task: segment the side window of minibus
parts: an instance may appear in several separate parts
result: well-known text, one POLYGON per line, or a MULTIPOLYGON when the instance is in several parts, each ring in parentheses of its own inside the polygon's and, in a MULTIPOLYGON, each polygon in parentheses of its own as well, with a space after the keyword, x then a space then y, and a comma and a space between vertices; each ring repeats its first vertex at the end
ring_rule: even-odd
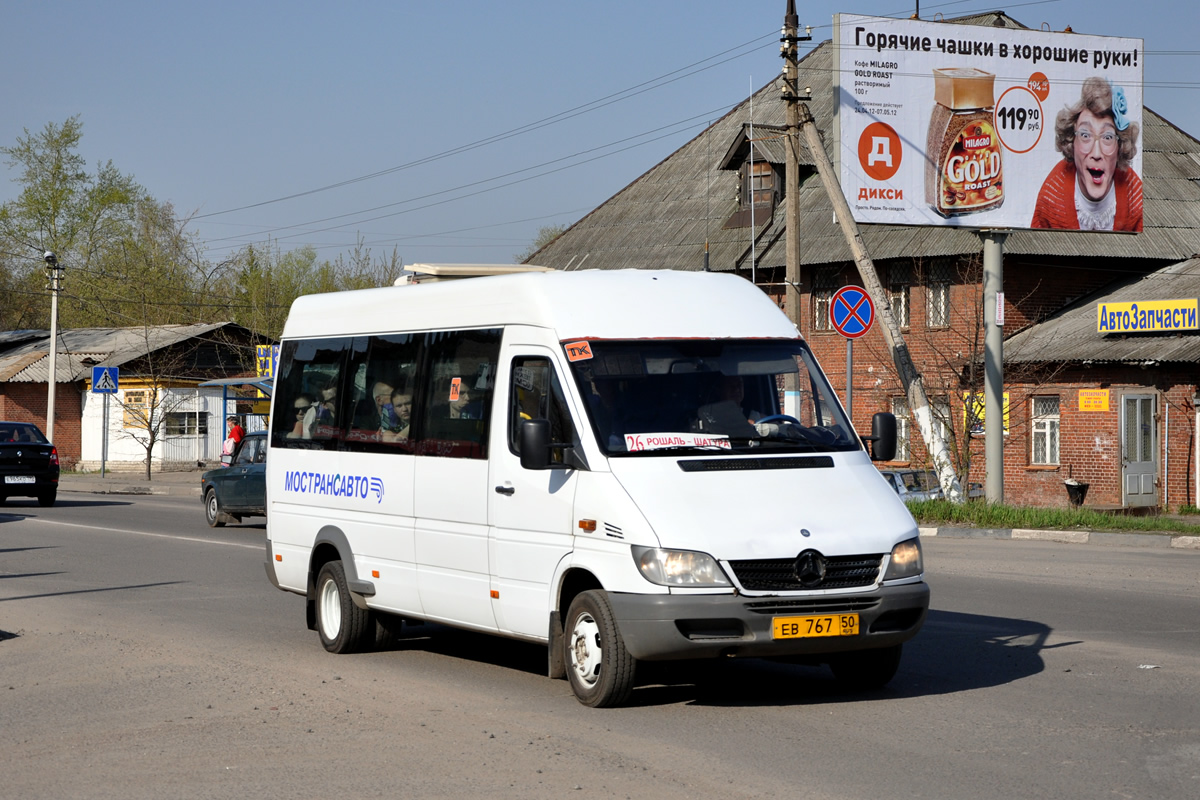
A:
POLYGON ((356 338, 350 357, 349 373, 350 413, 345 449, 368 452, 411 452, 413 448, 411 424, 416 367, 419 356, 421 335, 404 333, 356 338))
POLYGON ((336 449, 342 439, 345 422, 344 400, 341 396, 346 357, 353 340, 340 338, 287 341, 281 347, 278 372, 273 390, 275 397, 272 424, 272 444, 277 447, 313 449, 336 449))
MULTIPOLYGON (((575 431, 560 383, 548 358, 521 356, 513 359, 511 373, 512 377, 509 399, 509 446, 512 453, 520 456, 520 428, 523 421, 533 419, 548 419, 551 424, 551 441, 559 443, 573 443, 576 438, 575 431)), ((563 460, 562 448, 555 448, 552 454, 552 460, 559 463, 563 460)))
POLYGON ((493 389, 502 331, 498 328, 455 331, 437 331, 424 334, 424 350, 419 383, 414 397, 415 449, 418 454, 447 457, 485 459, 493 389))

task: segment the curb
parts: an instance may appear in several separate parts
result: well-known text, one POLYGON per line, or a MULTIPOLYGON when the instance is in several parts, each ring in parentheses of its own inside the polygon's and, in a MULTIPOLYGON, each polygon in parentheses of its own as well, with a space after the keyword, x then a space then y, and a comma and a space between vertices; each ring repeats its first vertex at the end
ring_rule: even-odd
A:
POLYGON ((919 527, 919 536, 928 537, 974 539, 1006 539, 1044 541, 1077 544, 1111 545, 1131 547, 1169 549, 1187 549, 1200 550, 1200 536, 1182 535, 1166 533, 1127 533, 1104 531, 958 528, 948 527, 941 528, 919 527))
POLYGON ((108 495, 172 496, 193 497, 200 497, 200 486, 176 486, 172 485, 158 486, 122 486, 118 485, 108 486, 85 486, 60 482, 59 491, 108 495))

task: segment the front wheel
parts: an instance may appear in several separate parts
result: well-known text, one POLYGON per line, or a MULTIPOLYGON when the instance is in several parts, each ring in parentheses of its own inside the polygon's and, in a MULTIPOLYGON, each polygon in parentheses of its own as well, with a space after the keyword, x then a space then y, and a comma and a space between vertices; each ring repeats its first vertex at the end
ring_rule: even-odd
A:
POLYGON ((323 647, 329 652, 343 654, 368 650, 375 637, 374 619, 369 611, 358 607, 351 598, 346 579, 344 567, 341 561, 331 561, 322 566, 316 581, 316 605, 317 627, 323 647))
POLYGON ((215 528, 224 526, 225 522, 220 510, 215 490, 209 490, 205 499, 205 513, 207 524, 211 527, 215 528))
POLYGON ((883 688, 896 675, 902 654, 902 644, 889 647, 851 652, 840 655, 830 662, 830 666, 837 681, 852 691, 869 691, 883 688))
POLYGON ((628 652, 617 626, 610 604, 604 592, 595 590, 582 593, 574 599, 568 612, 563 640, 564 656, 569 682, 576 697, 582 704, 592 707, 609 707, 621 704, 628 699, 634 684, 636 661, 628 652))

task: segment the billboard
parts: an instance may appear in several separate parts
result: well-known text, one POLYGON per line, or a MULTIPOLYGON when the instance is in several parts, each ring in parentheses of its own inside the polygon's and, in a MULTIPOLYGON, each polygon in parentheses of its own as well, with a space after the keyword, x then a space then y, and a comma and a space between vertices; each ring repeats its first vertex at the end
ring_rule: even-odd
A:
POLYGON ((857 222, 978 228, 1039 228, 1135 232, 1142 230, 1143 40, 838 14, 834 19, 837 162, 844 194, 857 222))

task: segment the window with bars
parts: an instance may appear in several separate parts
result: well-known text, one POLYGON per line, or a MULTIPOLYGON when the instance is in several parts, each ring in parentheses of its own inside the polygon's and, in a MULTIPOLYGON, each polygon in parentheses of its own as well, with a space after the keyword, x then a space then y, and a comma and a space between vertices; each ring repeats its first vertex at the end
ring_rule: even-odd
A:
POLYGON ((910 437, 911 427, 908 398, 896 397, 891 399, 891 411, 896 418, 897 432, 897 444, 895 461, 909 461, 911 457, 910 437))
POLYGON ((952 440, 951 419, 952 421, 949 399, 943 396, 931 398, 932 420, 935 432, 942 441, 948 442, 952 440))
POLYGON ((813 285, 812 329, 818 331, 834 330, 830 318, 830 305, 833 297, 838 287, 839 269, 834 266, 816 267, 813 285))
POLYGON ((1041 396, 1033 398, 1032 455, 1031 462, 1036 465, 1059 465, 1060 400, 1058 396, 1041 396))
POLYGON ((927 299, 927 327, 932 328, 949 327, 950 288, 952 280, 952 268, 950 259, 936 259, 930 264, 926 277, 927 299))
POLYGON ((893 315, 900 327, 907 329, 910 325, 910 302, 911 270, 908 264, 893 264, 889 270, 889 284, 888 291, 891 308, 893 315))
POLYGON ((190 412, 167 412, 164 420, 166 435, 206 435, 208 431, 208 412, 190 412))

